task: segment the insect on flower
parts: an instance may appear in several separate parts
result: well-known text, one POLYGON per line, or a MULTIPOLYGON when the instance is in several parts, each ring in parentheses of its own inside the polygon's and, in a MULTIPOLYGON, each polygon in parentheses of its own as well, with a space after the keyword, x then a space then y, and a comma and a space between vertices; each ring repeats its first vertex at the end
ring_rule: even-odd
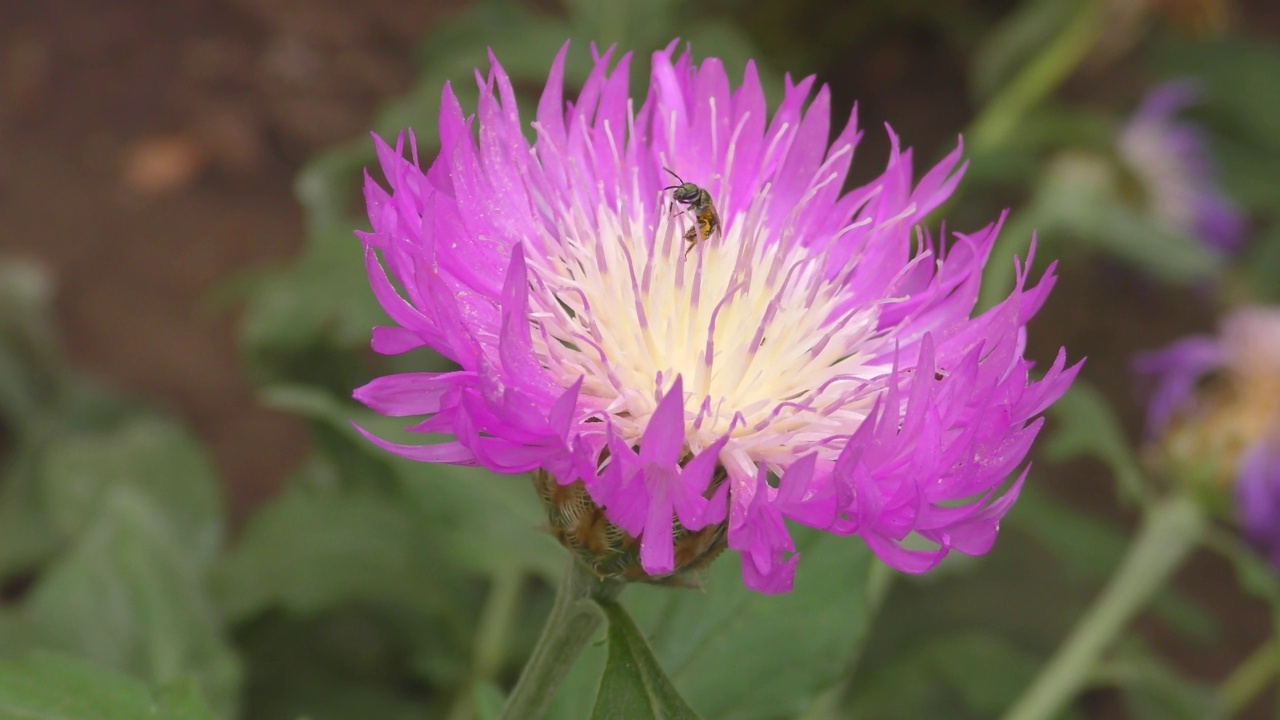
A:
POLYGON ((668 190, 674 191, 672 196, 675 201, 686 207, 688 212, 693 212, 696 223, 684 233, 683 238, 689 246, 686 250, 686 256, 699 240, 706 240, 720 230, 721 222, 710 193, 705 189, 691 182, 686 182, 674 172, 664 167, 680 184, 663 188, 664 192, 668 190))

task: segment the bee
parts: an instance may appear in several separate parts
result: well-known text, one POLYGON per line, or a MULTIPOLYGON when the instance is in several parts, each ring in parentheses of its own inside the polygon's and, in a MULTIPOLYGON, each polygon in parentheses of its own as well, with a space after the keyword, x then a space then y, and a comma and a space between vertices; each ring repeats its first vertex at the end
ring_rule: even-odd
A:
POLYGON ((695 223, 684 234, 683 238, 688 244, 685 255, 694 247, 699 240, 706 240, 721 229, 721 222, 710 193, 705 189, 692 183, 685 181, 668 168, 663 168, 681 184, 665 187, 663 191, 672 190, 674 200, 687 208, 695 216, 695 223))

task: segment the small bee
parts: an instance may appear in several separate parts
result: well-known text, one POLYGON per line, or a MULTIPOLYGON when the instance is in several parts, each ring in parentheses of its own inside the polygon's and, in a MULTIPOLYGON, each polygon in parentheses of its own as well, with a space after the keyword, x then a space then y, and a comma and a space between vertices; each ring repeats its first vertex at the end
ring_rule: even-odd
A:
POLYGON ((709 192, 701 187, 685 181, 669 169, 663 168, 681 184, 663 188, 664 191, 669 190, 674 191, 672 196, 674 200, 684 206, 695 215, 695 223, 684 234, 683 238, 689 245, 685 254, 694 247, 699 240, 706 240, 721 229, 720 219, 709 192))

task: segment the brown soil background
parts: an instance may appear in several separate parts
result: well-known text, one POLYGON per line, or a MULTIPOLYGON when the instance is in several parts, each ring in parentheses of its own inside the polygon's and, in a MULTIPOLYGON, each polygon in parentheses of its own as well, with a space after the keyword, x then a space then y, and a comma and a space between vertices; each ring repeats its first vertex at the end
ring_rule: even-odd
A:
MULTIPOLYGON (((38 2, 0 1, 0 259, 33 258, 50 268, 57 287, 57 314, 69 353, 77 365, 129 393, 169 407, 181 416, 210 449, 236 520, 274 493, 306 451, 306 434, 297 419, 258 407, 240 365, 235 338, 237 317, 209 300, 228 278, 261 265, 286 262, 302 244, 301 216, 290 192, 293 174, 311 152, 364 133, 378 104, 410 87, 414 45, 460 3, 386 0, 49 0, 38 2)), ((1210 311, 1192 296, 1174 296, 1113 267, 1080 265, 1065 269, 1054 299, 1032 326, 1033 354, 1048 359, 1059 344, 1093 357, 1086 376, 1116 400, 1130 428, 1137 428, 1139 413, 1125 363, 1110 359, 1163 344, 1185 331, 1211 326, 1210 311)), ((861 157, 877 165, 885 144, 874 130, 885 118, 927 157, 951 142, 970 117, 963 91, 963 60, 922 45, 906 31, 877 38, 830 70, 839 106, 859 97, 863 124, 872 129, 861 157)), ((1224 564, 1203 556, 1181 577, 1186 590, 1224 619, 1225 641, 1214 648, 1185 648, 1154 622, 1147 633, 1189 673, 1210 680, 1219 679, 1263 638, 1269 621, 1263 606, 1242 596, 1224 564)), ((1099 467, 1083 474, 1046 473, 1039 479, 1064 497, 1120 519, 1110 482, 1099 467)), ((1267 0, 1249 4, 1247 27, 1280 29, 1280 11, 1267 0)))
POLYGON ((412 79, 411 53, 418 41, 447 8, 444 3, 322 0, 179 0, 174 2, 57 0, 0 3, 0 251, 3 257, 35 258, 48 266, 56 282, 58 319, 70 354, 79 366, 131 394, 161 402, 180 414, 211 449, 236 519, 273 492, 305 451, 305 435, 297 419, 257 407, 237 358, 234 314, 217 308, 210 298, 234 274, 290 259, 303 240, 300 214, 291 194, 292 176, 309 153, 363 133, 378 103, 407 89, 412 79))

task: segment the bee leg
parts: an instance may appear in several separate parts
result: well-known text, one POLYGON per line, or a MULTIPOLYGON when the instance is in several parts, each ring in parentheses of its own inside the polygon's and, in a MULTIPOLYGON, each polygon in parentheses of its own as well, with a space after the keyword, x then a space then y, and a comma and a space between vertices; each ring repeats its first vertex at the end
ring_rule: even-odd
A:
POLYGON ((696 245, 700 238, 699 228, 696 223, 684 233, 683 238, 687 245, 684 255, 686 258, 689 253, 696 245))

